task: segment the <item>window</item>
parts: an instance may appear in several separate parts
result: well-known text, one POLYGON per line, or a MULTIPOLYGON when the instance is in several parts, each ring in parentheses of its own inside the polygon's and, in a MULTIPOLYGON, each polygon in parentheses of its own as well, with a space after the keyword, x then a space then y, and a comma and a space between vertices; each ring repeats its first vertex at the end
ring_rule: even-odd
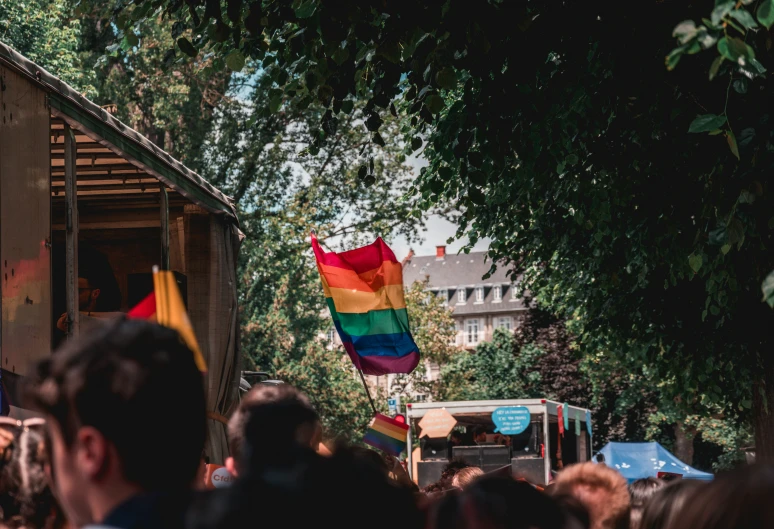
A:
POLYGON ((502 289, 501 285, 495 285, 493 289, 493 301, 496 302, 501 302, 502 300, 502 289))
POLYGON ((447 303, 449 299, 448 295, 448 291, 447 289, 443 289, 439 291, 439 297, 445 305, 447 303))
POLYGON ((484 288, 482 287, 476 287, 475 290, 475 302, 478 303, 483 303, 484 299, 484 288))
POLYGON ((466 343, 469 345, 476 345, 479 341, 479 319, 470 319, 466 321, 466 343))
POLYGON ((334 344, 335 342, 337 333, 335 327, 333 327, 328 330, 327 335, 327 339, 330 344, 334 344))
POLYGON ((515 282, 511 284, 511 301, 515 301, 518 299, 517 290, 517 286, 515 282))
POLYGON ((503 316, 505 317, 500 317, 498 318, 496 327, 505 329, 509 331, 512 330, 512 317, 510 316, 503 316))
POLYGON ((415 398, 411 399, 415 401, 414 402, 422 403, 427 401, 427 395, 423 394, 418 394, 413 397, 415 398))
POLYGON ((465 288, 459 288, 457 292, 457 302, 460 303, 465 303, 466 301, 466 292, 465 288))

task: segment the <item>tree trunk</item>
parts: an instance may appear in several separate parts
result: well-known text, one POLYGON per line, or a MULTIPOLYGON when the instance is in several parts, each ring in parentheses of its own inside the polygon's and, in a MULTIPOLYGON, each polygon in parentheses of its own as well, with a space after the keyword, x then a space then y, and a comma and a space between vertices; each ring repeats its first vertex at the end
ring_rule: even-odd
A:
POLYGON ((774 359, 771 353, 761 354, 762 372, 760 377, 753 387, 753 420, 755 431, 755 454, 757 463, 774 463, 774 359))
POLYGON ((694 449, 694 442, 696 435, 696 430, 692 427, 685 427, 684 423, 678 421, 675 425, 675 434, 676 438, 675 443, 675 454, 678 459, 689 465, 693 465, 694 449))

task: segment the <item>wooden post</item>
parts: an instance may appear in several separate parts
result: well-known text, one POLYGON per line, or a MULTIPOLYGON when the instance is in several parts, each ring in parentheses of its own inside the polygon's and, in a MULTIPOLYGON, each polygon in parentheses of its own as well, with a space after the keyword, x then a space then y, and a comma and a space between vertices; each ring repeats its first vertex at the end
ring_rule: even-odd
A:
POLYGON ((167 190, 164 183, 160 183, 160 193, 161 236, 161 270, 170 270, 170 238, 169 215, 169 202, 167 190))
POLYGON ((69 125, 65 124, 64 132, 65 146, 65 191, 66 213, 66 296, 68 324, 68 338, 76 338, 79 333, 79 294, 78 271, 78 234, 77 179, 76 157, 77 147, 75 136, 69 125))

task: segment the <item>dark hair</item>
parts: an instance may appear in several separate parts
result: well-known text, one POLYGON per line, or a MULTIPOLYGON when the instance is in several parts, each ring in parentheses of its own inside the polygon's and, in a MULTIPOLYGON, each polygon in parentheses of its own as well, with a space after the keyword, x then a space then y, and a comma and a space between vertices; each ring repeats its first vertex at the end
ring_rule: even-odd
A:
POLYGON ((49 462, 42 427, 32 428, 14 428, 14 438, 10 460, 3 468, 0 474, 0 487, 4 497, 2 502, 4 519, 22 527, 36 528, 49 527, 62 527, 65 522, 64 515, 59 507, 49 486, 45 470, 49 462))
POLYGON ((390 469, 382 456, 374 450, 368 448, 357 446, 353 446, 349 449, 355 459, 365 464, 370 465, 382 472, 385 476, 389 475, 390 469))
POLYGON ((447 494, 430 514, 430 529, 472 529, 483 527, 494 529, 561 529, 567 520, 567 513, 554 499, 538 491, 529 484, 504 477, 483 477, 458 494, 447 494))
POLYGON ((90 336, 67 343, 50 357, 39 363, 37 379, 28 387, 25 395, 28 407, 41 412, 58 424, 67 445, 72 445, 81 426, 92 426, 114 445, 121 460, 125 479, 149 491, 189 487, 198 472, 206 434, 205 397, 202 377, 195 364, 193 354, 175 331, 146 321, 120 319, 114 323, 94 330, 90 336))
MULTIPOLYGON (((319 421, 319 417, 309 401, 308 397, 296 388, 288 384, 271 385, 267 384, 258 384, 242 397, 240 404, 228 422, 228 437, 231 456, 236 460, 238 467, 244 465, 243 449, 246 443, 246 437, 247 425, 252 413, 257 411, 260 416, 262 407, 269 407, 265 412, 267 422, 255 427, 264 431, 259 435, 267 442, 272 440, 280 423, 273 423, 269 415, 282 413, 276 405, 284 403, 287 407, 288 415, 281 417, 280 422, 287 424, 289 420, 297 421, 287 427, 293 430, 291 435, 295 436, 299 427, 306 424, 315 424, 319 421)), ((277 444, 281 441, 277 438, 273 443, 277 444)))
POLYGON ((486 428, 482 426, 478 426, 473 429, 473 434, 474 438, 482 434, 486 434, 486 428))
POLYGON ((637 529, 640 525, 643 511, 647 501, 659 490, 668 484, 667 482, 653 477, 649 477, 636 480, 628 486, 631 499, 630 529, 637 529))
MULTIPOLYGON (((774 469, 772 465, 742 467, 727 474, 719 476, 712 482, 704 485, 685 502, 682 508, 672 519, 668 529, 686 528, 707 529, 733 529, 766 528, 774 527, 774 469)), ((670 485, 665 492, 674 485, 670 485)))
POLYGON ((348 450, 339 448, 331 457, 319 456, 310 449, 296 445, 287 451, 294 454, 287 460, 272 459, 263 469, 258 470, 251 467, 231 488, 214 491, 201 502, 196 502, 188 515, 187 528, 192 529, 234 529, 251 528, 255 526, 256 505, 265 505, 273 513, 290 513, 291 527, 311 527, 332 524, 338 529, 362 529, 365 522, 370 529, 393 529, 398 519, 402 529, 422 529, 422 519, 409 490, 394 486, 383 473, 348 450), (383 515, 385 507, 397 516, 383 515))
POLYGON ((78 276, 82 278, 87 279, 92 288, 100 289, 100 294, 97 299, 96 312, 111 312, 120 310, 122 299, 121 292, 111 266, 106 256, 91 246, 85 245, 78 248, 78 276))
POLYGON ((683 479, 671 483, 657 491, 648 501, 642 514, 639 529, 665 529, 671 525, 675 518, 689 502, 689 498, 700 488, 704 486, 703 482, 695 480, 687 480, 683 479))

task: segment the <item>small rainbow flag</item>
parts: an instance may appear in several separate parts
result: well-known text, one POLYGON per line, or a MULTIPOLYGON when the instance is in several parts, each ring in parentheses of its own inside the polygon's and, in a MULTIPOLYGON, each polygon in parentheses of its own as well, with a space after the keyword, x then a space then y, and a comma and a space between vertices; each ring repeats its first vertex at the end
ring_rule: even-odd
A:
POLYGON ((407 442, 407 434, 409 426, 384 415, 377 413, 364 437, 363 441, 367 444, 381 450, 394 456, 399 456, 402 451, 406 448, 407 442))
POLYGON ((207 365, 199 346, 189 319, 173 273, 169 271, 160 271, 155 266, 153 270, 154 291, 128 312, 127 317, 135 319, 143 319, 155 321, 159 324, 176 330, 193 353, 196 364, 201 372, 207 373, 207 365))
POLYGON ((337 330, 345 349, 357 368, 365 374, 381 376, 390 373, 411 373, 419 362, 419 352, 410 332, 403 288, 402 265, 381 238, 369 245, 342 253, 324 252, 313 234, 312 244, 327 303, 337 330))

